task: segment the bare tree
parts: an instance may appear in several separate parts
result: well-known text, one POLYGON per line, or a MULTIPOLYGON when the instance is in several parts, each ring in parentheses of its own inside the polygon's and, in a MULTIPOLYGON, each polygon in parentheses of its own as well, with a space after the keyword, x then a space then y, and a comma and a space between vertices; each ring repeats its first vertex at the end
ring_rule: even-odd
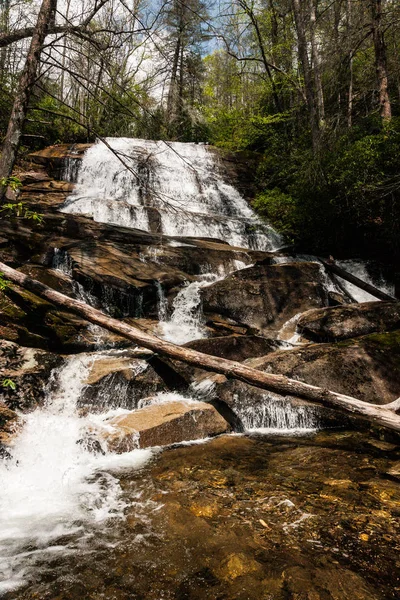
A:
MULTIPOLYGON (((45 38, 47 34, 49 25, 54 17, 57 5, 57 0, 43 0, 40 9, 23 70, 20 79, 5 139, 3 144, 0 162, 0 179, 7 179, 10 175, 14 166, 15 161, 20 142, 23 125, 27 115, 28 107, 33 87, 36 81, 42 48, 45 38)), ((3 184, 1 193, 4 194, 5 188, 3 184)))
POLYGON ((372 31, 375 54, 375 64, 378 83, 378 87, 380 111, 380 115, 384 121, 389 121, 392 115, 391 106, 388 90, 388 78, 386 52, 386 46, 384 36, 384 30, 382 24, 382 0, 372 0, 371 4, 372 22, 372 31))

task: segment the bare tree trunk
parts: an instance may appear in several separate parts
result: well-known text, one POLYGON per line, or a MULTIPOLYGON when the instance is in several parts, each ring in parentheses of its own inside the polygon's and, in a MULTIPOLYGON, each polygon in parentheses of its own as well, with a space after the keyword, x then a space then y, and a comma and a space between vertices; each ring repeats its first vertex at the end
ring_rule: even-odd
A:
POLYGON ((270 65, 266 54, 262 33, 261 33, 258 21, 251 5, 248 4, 246 0, 240 0, 240 4, 249 17, 255 31, 261 56, 265 71, 270 81, 272 90, 272 95, 274 99, 274 103, 277 111, 282 113, 282 108, 279 96, 276 87, 275 81, 271 71, 270 65))
POLYGON ((321 130, 325 127, 325 108, 320 67, 320 57, 318 45, 316 37, 316 0, 310 0, 310 35, 312 54, 312 63, 314 75, 314 81, 316 93, 318 120, 318 125, 321 130))
MULTIPOLYGON (((353 96, 353 67, 354 59, 353 54, 352 43, 350 43, 349 62, 349 78, 348 91, 347 114, 347 124, 350 129, 352 126, 353 96)), ((352 0, 347 0, 347 36, 351 41, 352 15, 352 0)))
MULTIPOLYGON (((1 32, 5 34, 9 32, 9 22, 10 4, 10 0, 3 0, 2 4, 0 22, 1 32)), ((5 69, 7 58, 8 51, 6 47, 0 49, 0 83, 4 85, 5 77, 5 69)))
POLYGON ((301 0, 292 0, 292 6, 296 29, 298 44, 298 53, 303 72, 306 97, 309 114, 309 120, 312 134, 312 138, 314 150, 317 149, 319 137, 318 132, 314 91, 312 75, 307 48, 307 41, 305 24, 304 19, 304 12, 302 6, 301 0))
POLYGON ((279 375, 263 372, 238 362, 216 357, 170 343, 110 317, 80 301, 68 297, 0 262, 0 271, 10 280, 18 285, 59 306, 65 307, 72 312, 82 316, 89 321, 131 340, 141 346, 176 360, 210 371, 222 374, 229 378, 237 379, 251 385, 283 395, 292 395, 304 398, 355 417, 361 418, 376 425, 400 432, 399 402, 395 401, 389 405, 383 406, 369 404, 360 400, 298 381, 279 375))
MULTIPOLYGON (((32 90, 36 80, 40 61, 42 46, 48 30, 49 25, 54 17, 57 3, 57 0, 43 0, 39 13, 35 29, 31 41, 24 68, 21 75, 5 139, 3 145, 0 161, 0 179, 9 177, 13 168, 21 138, 23 125, 28 111, 28 106, 32 90)), ((4 194, 5 189, 3 185, 0 189, 0 196, 4 194)))
POLYGON ((372 14, 372 30, 375 54, 375 63, 378 82, 379 101, 380 109, 380 115, 384 121, 389 121, 391 118, 391 105, 388 90, 388 79, 386 53, 386 47, 384 38, 384 34, 382 26, 382 0, 372 0, 371 4, 372 14))
POLYGON ((181 49, 181 36, 179 35, 177 39, 174 53, 171 76, 169 90, 168 89, 167 108, 167 119, 169 124, 172 124, 174 121, 176 116, 177 100, 177 80, 179 60, 181 49))
POLYGON ((338 276, 370 294, 375 297, 383 301, 397 302, 397 299, 382 291, 372 285, 367 283, 338 266, 337 264, 320 259, 327 271, 333 273, 338 276))

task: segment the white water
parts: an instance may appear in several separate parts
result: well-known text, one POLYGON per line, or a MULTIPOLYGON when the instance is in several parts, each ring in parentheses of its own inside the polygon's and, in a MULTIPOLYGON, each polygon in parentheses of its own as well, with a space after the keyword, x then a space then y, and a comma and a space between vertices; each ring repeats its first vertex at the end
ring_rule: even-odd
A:
MULTIPOLYGON (((368 271, 368 262, 357 260, 345 260, 341 261, 337 261, 337 264, 350 273, 363 281, 372 285, 384 292, 390 295, 394 296, 394 285, 388 283, 380 272, 374 280, 368 271)), ((342 285, 357 302, 363 302, 378 301, 378 299, 367 292, 348 282, 338 277, 342 285)))
POLYGON ((152 207, 157 209, 161 218, 162 233, 172 236, 188 236, 218 238, 236 246, 267 250, 279 247, 282 243, 277 233, 261 222, 238 191, 221 177, 215 155, 206 146, 190 143, 166 142, 124 138, 108 138, 107 142, 115 152, 111 151, 101 140, 86 151, 74 191, 65 203, 64 212, 91 215, 95 220, 150 231, 150 226, 147 209, 152 207), (115 154, 119 156, 130 169, 123 165, 115 154))
MULTIPOLYGON (((317 431, 320 423, 318 408, 307 404, 295 405, 285 398, 275 394, 266 392, 260 397, 248 400, 246 392, 239 388, 239 392, 233 393, 231 407, 234 413, 239 417, 245 432, 251 433, 255 432, 269 434, 292 435, 311 433, 317 431)), ((191 385, 192 397, 197 400, 210 401, 218 398, 215 383, 211 378, 205 378, 191 385)))
POLYGON ((153 452, 146 450, 138 450, 124 455, 98 454, 89 451, 81 441, 100 417, 80 417, 76 408, 90 365, 95 359, 95 355, 78 355, 69 359, 61 369, 55 373, 48 388, 56 386, 56 391, 49 391, 45 407, 24 416, 25 424, 11 451, 13 457, 0 465, 0 595, 29 581, 35 571, 35 561, 53 553, 62 553, 70 551, 84 539, 88 529, 116 518, 122 518, 126 504, 123 499, 119 482, 112 472, 121 468, 141 468, 150 458, 153 452), (60 539, 68 535, 67 543, 60 539))
POLYGON ((222 278, 211 273, 200 276, 200 280, 189 283, 178 293, 173 302, 173 312, 169 319, 166 307, 165 298, 159 302, 159 317, 158 334, 162 338, 175 343, 181 345, 193 340, 206 337, 206 330, 202 319, 201 300, 200 289, 213 283, 222 278))

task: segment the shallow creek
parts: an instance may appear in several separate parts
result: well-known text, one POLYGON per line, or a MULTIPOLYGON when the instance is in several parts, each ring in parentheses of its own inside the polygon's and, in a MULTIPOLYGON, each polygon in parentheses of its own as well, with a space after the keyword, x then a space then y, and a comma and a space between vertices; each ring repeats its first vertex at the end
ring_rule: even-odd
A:
POLYGON ((118 475, 125 496, 137 500, 127 508, 125 517, 98 528, 90 546, 74 553, 51 557, 38 567, 35 579, 29 586, 5 595, 6 600, 56 599, 131 600, 189 599, 342 600, 386 600, 398 598, 400 591, 399 535, 400 485, 385 475, 392 462, 400 457, 400 448, 374 441, 359 432, 319 432, 309 437, 245 436, 225 436, 203 443, 169 449, 154 456, 152 462, 139 471, 127 471, 118 475))

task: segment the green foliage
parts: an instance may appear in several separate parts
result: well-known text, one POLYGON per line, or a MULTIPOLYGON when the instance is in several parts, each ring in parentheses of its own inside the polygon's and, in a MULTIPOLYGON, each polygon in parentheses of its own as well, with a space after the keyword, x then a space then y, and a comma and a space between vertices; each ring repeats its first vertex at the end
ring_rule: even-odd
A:
POLYGON ((7 389, 9 389, 13 391, 16 390, 16 384, 12 379, 8 378, 3 378, 1 384, 2 388, 7 389))
POLYGON ((9 176, 11 177, 3 177, 0 181, 0 186, 3 188, 10 187, 12 191, 16 191, 22 187, 22 183, 20 179, 18 177, 14 176, 9 176))
POLYGON ((4 278, 4 274, 0 272, 0 291, 3 291, 7 289, 9 285, 9 281, 4 278))
POLYGON ((39 224, 43 223, 43 215, 31 210, 26 207, 25 203, 21 202, 16 203, 10 202, 2 205, 0 212, 5 212, 7 218, 13 217, 17 217, 32 220, 39 224))
POLYGON ((298 208, 294 199, 290 195, 283 192, 278 188, 275 188, 259 193, 253 203, 255 210, 267 219, 270 223, 290 240, 292 241, 298 234, 296 225, 298 220, 298 208))

